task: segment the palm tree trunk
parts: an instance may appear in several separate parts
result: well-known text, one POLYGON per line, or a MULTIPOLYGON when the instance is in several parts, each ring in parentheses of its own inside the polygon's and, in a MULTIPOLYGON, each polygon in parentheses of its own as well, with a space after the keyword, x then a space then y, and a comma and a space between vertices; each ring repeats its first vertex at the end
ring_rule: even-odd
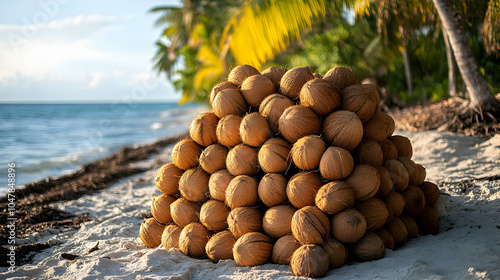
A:
POLYGON ((478 66, 476 62, 471 48, 468 42, 468 39, 463 29, 458 20, 456 13, 449 0, 432 0, 437 10, 445 30, 449 38, 451 46, 455 55, 457 64, 470 96, 470 107, 478 109, 479 111, 488 110, 498 110, 500 107, 500 103, 494 96, 484 78, 481 74, 478 66))
POLYGON ((450 45, 449 37, 444 28, 443 27, 442 31, 446 49, 448 68, 448 87, 449 95, 453 97, 457 97, 458 96, 457 91, 457 67, 453 50, 450 45))
POLYGON ((410 62, 408 54, 406 47, 404 47, 402 53, 404 62, 404 66, 406 79, 409 96, 413 96, 413 88, 412 75, 410 62))

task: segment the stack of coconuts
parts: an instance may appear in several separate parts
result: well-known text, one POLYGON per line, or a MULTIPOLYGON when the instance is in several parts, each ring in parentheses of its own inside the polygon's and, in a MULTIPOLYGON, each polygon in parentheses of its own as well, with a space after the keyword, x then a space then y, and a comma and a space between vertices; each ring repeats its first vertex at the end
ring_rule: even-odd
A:
POLYGON ((200 114, 193 119, 189 128, 190 137, 177 143, 172 152, 172 162, 163 166, 157 172, 155 182, 162 194, 153 198, 151 209, 152 216, 141 225, 139 236, 147 247, 177 248, 185 254, 195 258, 209 257, 214 262, 232 258, 239 266, 253 266, 267 263, 288 264, 292 272, 299 276, 322 277, 331 269, 337 268, 349 261, 363 262, 384 258, 386 248, 393 250, 419 235, 436 234, 439 228, 439 217, 434 208, 440 192, 435 184, 425 181, 425 168, 412 160, 412 145, 407 137, 393 135, 395 124, 392 118, 379 110, 379 95, 374 84, 357 84, 353 72, 343 67, 332 68, 322 77, 307 67, 297 67, 287 71, 276 66, 261 72, 247 64, 233 68, 227 80, 215 85, 210 96, 213 112, 200 114))

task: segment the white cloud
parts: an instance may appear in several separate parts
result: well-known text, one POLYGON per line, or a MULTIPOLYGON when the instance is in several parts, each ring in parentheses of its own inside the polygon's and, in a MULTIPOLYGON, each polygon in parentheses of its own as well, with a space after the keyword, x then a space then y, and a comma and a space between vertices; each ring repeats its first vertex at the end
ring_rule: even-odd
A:
POLYGON ((88 85, 89 90, 90 89, 94 89, 97 88, 100 84, 103 77, 103 74, 100 72, 92 72, 91 75, 91 79, 88 85))

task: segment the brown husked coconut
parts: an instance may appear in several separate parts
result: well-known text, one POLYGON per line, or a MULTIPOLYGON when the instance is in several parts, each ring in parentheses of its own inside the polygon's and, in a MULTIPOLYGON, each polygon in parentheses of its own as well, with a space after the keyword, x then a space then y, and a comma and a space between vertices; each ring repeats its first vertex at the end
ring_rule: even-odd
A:
POLYGON ((207 243, 205 248, 207 256, 214 262, 216 263, 220 260, 224 260, 233 259, 233 247, 236 241, 236 240, 230 231, 226 230, 217 233, 212 236, 207 243))
POLYGON ((417 168, 417 174, 416 178, 415 185, 422 185, 424 182, 426 178, 426 171, 425 167, 424 167, 420 164, 416 164, 417 168))
POLYGON ((393 211, 394 216, 400 216, 403 212, 405 205, 405 200, 403 196, 400 193, 396 192, 391 192, 391 193, 383 197, 382 199, 393 211))
POLYGON ((300 172, 295 175, 289 180, 286 188, 286 192, 288 199, 293 206, 298 209, 307 206, 314 206, 316 194, 322 185, 321 179, 319 175, 315 173, 311 172, 300 172))
POLYGON ((356 80, 354 75, 352 71, 344 67, 338 66, 327 71, 323 78, 329 82, 340 91, 349 86, 354 85, 356 84, 356 80))
POLYGON ((241 88, 241 92, 243 96, 248 104, 254 107, 259 107, 262 101, 268 96, 275 92, 275 87, 272 81, 263 75, 254 75, 249 77, 242 83, 241 88))
POLYGON ((420 214, 420 213, 423 209, 425 205, 425 198, 424 194, 421 189, 415 186, 409 186, 408 188, 404 190, 401 194, 405 200, 405 203, 404 212, 410 216, 414 217, 420 214))
POLYGON ((424 182, 419 186, 422 191, 424 194, 426 205, 435 208, 436 205, 439 197, 439 189, 434 183, 427 181, 424 182))
POLYGON ((207 200, 209 191, 208 182, 209 184, 210 175, 197 166, 188 170, 183 174, 179 182, 179 190, 182 196, 188 200, 196 202, 202 202, 207 200))
POLYGON ((419 232, 419 234, 423 235, 427 235, 430 234, 434 235, 439 233, 440 219, 438 214, 435 209, 428 206, 425 206, 423 210, 421 212, 415 219, 416 222, 418 226, 419 232))
POLYGON ((163 231, 165 227, 165 225, 161 223, 160 223, 153 218, 149 218, 141 224, 139 235, 144 245, 149 248, 154 248, 160 245, 161 243, 161 239, 163 231))
POLYGON ((261 265, 267 263, 271 257, 273 246, 273 242, 265 234, 257 232, 249 232, 238 238, 233 248, 233 253, 234 259, 236 264, 240 266, 252 266, 261 265))
POLYGON ((380 98, 379 94, 375 86, 370 84, 362 84, 360 85, 353 85, 345 88, 341 91, 342 101, 341 108, 348 111, 355 112, 363 124, 370 120, 377 111, 379 106, 380 98))
POLYGON ((403 165, 406 169, 408 173, 409 177, 409 184, 416 185, 418 182, 418 178, 419 174, 418 173, 419 171, 417 166, 415 162, 409 158, 404 156, 399 156, 398 159, 403 165))
POLYGON ((328 180, 337 180, 344 179, 352 173, 354 166, 354 161, 352 155, 346 149, 338 147, 329 147, 323 154, 320 161, 319 168, 320 173, 322 177, 328 180))
POLYGON ((218 170, 225 169, 226 165, 226 159, 228 152, 228 148, 220 144, 216 143, 209 146, 205 148, 201 154, 199 159, 200 165, 207 173, 211 174, 218 170))
POLYGON ((240 135, 243 143, 254 147, 258 147, 262 145, 270 136, 270 129, 268 124, 265 118, 256 112, 254 113, 248 114, 242 119, 239 130, 240 135))
POLYGON ((310 109, 301 105, 295 105, 287 108, 283 113, 279 119, 279 129, 284 138, 290 142, 294 143, 302 137, 313 134, 318 133, 321 129, 321 118, 317 115, 310 109))
POLYGON ((262 230, 262 214, 257 208, 249 207, 239 207, 232 210, 229 214, 227 220, 228 228, 236 239, 240 238, 243 234, 250 232, 257 232, 262 230))
POLYGON ((242 142, 241 137, 239 133, 239 128, 243 117, 236 115, 227 115, 219 120, 216 130, 216 135, 219 142, 221 144, 228 147, 234 147, 242 142))
POLYGON ((210 176, 209 183, 209 189, 210 197, 217 200, 221 201, 225 201, 225 196, 226 190, 230 182, 235 176, 229 173, 230 172, 226 169, 222 169, 215 172, 210 176))
POLYGON ((386 222, 389 216, 389 212, 386 206, 383 201, 377 198, 372 198, 362 202, 356 205, 356 210, 360 212, 365 218, 367 225, 367 230, 375 230, 382 227, 386 222))
POLYGON ((317 79, 322 79, 323 78, 321 74, 317 73, 313 73, 314 78, 317 79))
POLYGON ((343 243, 339 241, 332 237, 330 237, 323 243, 321 245, 325 251, 326 251, 329 256, 330 264, 330 268, 338 268, 344 265, 347 261, 347 250, 343 243))
POLYGON ((200 211, 200 216, 199 218, 201 223, 209 230, 214 232, 223 230, 227 228, 227 218, 229 214, 230 210, 225 204, 225 203, 220 201, 214 200, 209 200, 203 204, 200 211))
POLYGON ((165 228, 162 234, 161 241, 161 245, 167 250, 168 250, 172 248, 179 248, 179 239, 182 228, 175 224, 170 224, 165 227, 165 228))
POLYGON ((402 221, 406 228, 408 233, 408 239, 414 238, 418 236, 419 229, 417 224, 413 218, 407 215, 402 215, 398 217, 398 218, 402 221))
POLYGON ((263 171, 267 173, 284 173, 290 166, 291 162, 290 151, 292 147, 288 142, 282 139, 276 138, 270 138, 263 144, 258 153, 258 158, 259 164, 263 171))
POLYGON ((296 211, 294 207, 287 205, 277 205, 279 206, 274 206, 268 209, 264 215, 262 225, 265 233, 269 236, 275 238, 279 238, 286 235, 291 233, 291 221, 293 216, 296 211))
POLYGON ((303 170, 311 170, 319 168, 320 161, 326 148, 325 142, 317 135, 309 135, 301 138, 297 140, 294 144, 290 152, 292 156, 293 161, 297 167, 303 170))
POLYGON ((164 195, 160 195, 153 197, 153 198, 151 206, 151 213, 154 218, 159 222, 165 224, 169 223, 173 220, 172 219, 170 212, 170 205, 177 199, 173 197, 163 194, 164 195))
POLYGON ((395 146, 391 141, 387 139, 384 139, 379 142, 383 153, 383 160, 384 162, 391 159, 398 159, 398 152, 395 146))
POLYGON ((212 106, 214 114, 220 119, 228 115, 234 114, 235 115, 242 115, 248 111, 248 105, 245 100, 241 93, 236 89, 224 89, 217 94, 212 102, 212 106))
POLYGON ((296 67, 292 69, 287 71, 283 76, 280 82, 280 92, 292 100, 297 99, 304 84, 310 80, 314 79, 313 73, 309 67, 296 67))
POLYGON ((205 254, 205 247, 210 237, 211 234, 201 223, 195 222, 190 224, 183 228, 179 237, 179 248, 181 252, 188 256, 195 258, 203 257, 205 254))
POLYGON ((171 155, 172 160, 175 165, 182 170, 186 170, 195 167, 199 165, 199 157, 203 149, 195 142, 191 139, 184 139, 175 144, 172 150, 171 155))
POLYGON ((294 105, 293 101, 281 94, 271 94, 263 100, 259 108, 259 113, 266 118, 270 128, 273 133, 279 133, 279 121, 280 117, 285 110, 289 107, 294 105))
POLYGON ((311 109, 320 116, 324 116, 331 113, 331 112, 339 107, 341 102, 341 97, 340 92, 327 81, 323 79, 319 78, 308 81, 302 88, 300 92, 300 104, 311 109))
POLYGON ((260 73, 257 69, 252 66, 248 65, 239 65, 232 69, 228 77, 228 81, 238 86, 241 86, 244 81, 249 77, 255 75, 259 75, 260 73))
POLYGON ((355 243, 351 246, 351 250, 349 251, 353 256, 356 261, 361 262, 376 260, 383 258, 385 255, 385 248, 383 240, 376 234, 371 232, 369 232, 355 243))
POLYGON ((363 133, 363 126, 361 121, 354 112, 339 110, 330 114, 324 119, 323 126, 323 135, 329 145, 343 148, 349 151, 351 151, 358 146, 362 139, 363 133))
POLYGON ((328 214, 335 214, 345 209, 346 208, 353 207, 354 203, 354 192, 351 186, 346 183, 342 181, 333 181, 324 185, 319 189, 315 198, 315 203, 318 208, 324 212, 328 214))
POLYGON ((290 269, 296 276, 303 277, 310 277, 319 278, 325 276, 329 269, 330 265, 330 259, 327 253, 321 246, 310 244, 305 244, 296 250, 292 256, 290 262, 290 269))
POLYGON ((193 119, 189 127, 189 133, 191 138, 197 143, 202 146, 206 147, 211 145, 217 142, 216 132, 216 128, 219 121, 219 119, 214 113, 211 112, 199 114, 193 119))
POLYGON ((393 188, 394 190, 399 192, 403 191, 408 187, 409 183, 409 176, 407 171, 405 167, 397 160, 395 160, 391 159, 384 162, 384 166, 388 171, 390 175, 391 179, 393 183, 393 188))
POLYGON ((295 212, 292 218, 291 224, 291 228, 293 236, 302 244, 321 244, 325 240, 328 235, 330 231, 330 222, 328 217, 320 210, 314 206, 305 206, 295 212))
POLYGON ((281 264, 288 265, 293 254, 301 245, 292 235, 285 235, 276 241, 273 247, 272 255, 272 259, 273 263, 277 264, 281 264))
POLYGON ((243 144, 239 144, 230 150, 226 159, 226 167, 229 172, 234 176, 243 175, 254 175, 258 170, 258 157, 257 152, 255 149, 243 144))
POLYGON ((177 195, 179 192, 178 188, 179 180, 183 173, 184 172, 173 163, 169 163, 160 167, 156 174, 155 179, 155 183, 158 189, 163 193, 167 195, 177 195))
POLYGON ((409 158, 411 158, 413 154, 413 148, 411 144, 411 141, 406 137, 398 135, 395 135, 388 138, 395 146, 398 151, 398 155, 401 156, 405 156, 409 158))
POLYGON ((390 233, 393 238, 395 243, 395 247, 399 247, 403 245, 407 242, 408 237, 408 233, 406 228, 404 224, 399 218, 395 217, 394 217, 391 222, 387 223, 385 227, 389 233, 390 233))
POLYGON ((283 75, 284 75, 286 71, 287 70, 281 67, 270 67, 266 69, 261 73, 261 74, 266 77, 273 82, 276 91, 279 91, 280 85, 280 81, 283 75))
POLYGON ((390 233, 385 228, 381 228, 374 231, 372 232, 378 235, 383 242, 385 248, 392 250, 394 250, 395 246, 394 239, 390 233))
POLYGON ((334 215, 331 220, 331 228, 333 236, 338 240, 344 243, 352 243, 358 241, 365 233, 367 228, 367 224, 365 219, 363 215, 352 207, 334 215))
POLYGON ((381 141, 389 137, 394 133, 395 127, 395 123, 393 118, 387 114, 377 110, 371 119, 364 123, 363 128, 363 137, 366 139, 370 139, 378 141, 381 141))
POLYGON ((383 162, 383 153, 381 148, 377 141, 371 140, 362 140, 359 144, 354 151, 354 159, 357 164, 368 164, 377 167, 382 166, 383 162))
POLYGON ((224 81, 217 84, 212 88, 210 96, 210 103, 212 104, 214 99, 219 92, 226 89, 238 89, 238 86, 228 81, 224 81))
POLYGON ((239 207, 252 206, 256 204, 258 200, 258 184, 256 179, 247 175, 240 175, 232 179, 228 186, 226 190, 226 196, 225 203, 232 209, 239 207))
POLYGON ((391 208, 390 207, 385 201, 384 203, 387 209, 389 214, 387 219, 386 223, 390 222, 395 217, 393 209, 391 208))
POLYGON ((393 183, 389 173, 387 169, 381 166, 380 167, 376 167, 380 177, 380 184, 378 192, 378 195, 383 196, 387 195, 392 191, 393 183))
POLYGON ((258 188, 258 194, 260 199, 266 206, 270 207, 282 204, 288 200, 286 192, 286 187, 288 181, 284 175, 276 173, 268 173, 263 177, 259 183, 258 188))
POLYGON ((380 184, 380 178, 378 173, 375 167, 368 165, 358 165, 354 167, 352 173, 344 180, 353 188, 354 192, 356 201, 364 201, 369 199, 373 197, 378 191, 380 184))
POLYGON ((184 227, 193 222, 197 222, 199 215, 200 211, 200 207, 195 203, 184 198, 180 198, 171 204, 170 209, 171 215, 174 222, 181 227, 184 227))

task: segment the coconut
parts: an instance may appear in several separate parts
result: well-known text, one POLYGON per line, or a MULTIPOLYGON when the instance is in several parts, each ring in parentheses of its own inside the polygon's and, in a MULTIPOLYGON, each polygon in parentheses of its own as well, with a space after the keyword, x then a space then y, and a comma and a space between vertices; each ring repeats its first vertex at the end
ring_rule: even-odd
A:
POLYGON ((254 75, 249 77, 242 83, 241 88, 241 92, 243 96, 248 104, 255 107, 259 107, 262 101, 268 96, 275 92, 275 87, 272 81, 263 75, 254 75))
POLYGON ((328 144, 332 146, 341 147, 349 151, 351 151, 358 146, 362 139, 363 133, 363 127, 362 123, 355 113, 348 111, 340 110, 330 114, 324 119, 323 126, 323 134, 328 144))
POLYGON ((153 197, 153 198, 151 206, 151 212, 153 217, 159 222, 165 224, 169 223, 173 220, 172 219, 170 212, 170 205, 177 199, 173 197, 163 194, 164 195, 160 195, 153 197))
POLYGON ((355 112, 361 121, 361 122, 365 123, 370 120, 378 109, 379 104, 380 100, 379 94, 375 86, 370 84, 363 84, 359 85, 354 85, 347 87, 341 91, 342 98, 342 102, 341 106, 342 110, 345 110, 355 112))
POLYGON ((185 170, 198 166, 199 162, 199 157, 203 149, 195 142, 191 139, 184 139, 176 143, 172 150, 171 155, 172 160, 175 165, 180 169, 185 170))
POLYGON ((405 191, 401 192, 401 194, 405 200, 405 203, 404 212, 410 216, 414 217, 420 214, 420 213, 423 209, 425 205, 425 198, 424 194, 420 188, 413 186, 409 186, 405 191))
POLYGON ((172 248, 179 248, 179 239, 182 228, 175 224, 171 224, 166 226, 162 234, 161 241, 161 245, 167 250, 168 250, 172 248))
POLYGON ((388 171, 385 167, 376 167, 378 174, 379 172, 380 180, 380 184, 378 194, 382 196, 388 195, 392 190, 393 184, 392 180, 388 171))
POLYGON ((382 166, 383 162, 383 154, 382 150, 380 146, 377 141, 371 140, 362 140, 358 146, 354 151, 354 159, 357 164, 368 164, 377 167, 382 166))
POLYGON ((239 207, 232 210, 229 214, 227 219, 228 227, 231 232, 236 239, 240 238, 243 234, 250 232, 259 232, 262 228, 262 215, 260 211, 256 208, 250 207, 239 207))
POLYGON ((272 241, 265 234, 257 232, 250 232, 245 234, 238 239, 234 245, 233 249, 233 253, 234 259, 237 265, 242 266, 252 266, 261 265, 267 263, 271 257, 273 246, 272 241))
POLYGON ((426 169, 420 164, 416 164, 417 168, 417 174, 416 178, 415 185, 422 185, 424 182, 426 178, 426 169))
POLYGON ((212 88, 210 96, 210 103, 212 104, 214 99, 219 92, 226 89, 238 89, 238 86, 228 81, 224 81, 217 84, 212 88))
POLYGON ((323 78, 321 74, 317 73, 313 73, 314 78, 317 79, 322 79, 323 78))
POLYGON ((201 257, 205 255, 205 247, 210 237, 211 234, 201 223, 195 222, 190 224, 183 228, 179 237, 179 248, 181 252, 188 256, 195 258, 201 257))
POLYGON ((170 211, 172 218, 175 223, 181 227, 184 227, 193 222, 198 221, 198 217, 200 212, 200 207, 195 203, 184 198, 180 198, 173 202, 170 207, 170 211))
POLYGON ((407 156, 405 157, 411 158, 413 154, 413 149, 410 140, 406 137, 398 135, 396 135, 388 138, 395 146, 398 152, 399 157, 400 156, 407 156))
POLYGON ((236 89, 224 89, 217 94, 213 100, 212 105, 213 111, 217 117, 222 118, 228 115, 234 114, 235 115, 243 115, 248 109, 248 105, 245 100, 241 93, 236 89))
POLYGON ((293 254, 301 245, 292 235, 285 235, 276 241, 273 247, 272 255, 272 259, 273 263, 279 264, 283 264, 288 265, 293 254))
POLYGON ((330 237, 323 243, 321 245, 325 251, 326 251, 329 256, 330 264, 330 268, 338 268, 344 265, 347 261, 347 251, 343 243, 339 241, 332 237, 330 237))
POLYGON ((375 230, 382 227, 386 222, 389 216, 389 212, 386 206, 383 201, 377 198, 372 198, 362 202, 356 205, 356 209, 364 216, 366 221, 368 230, 375 230))
POLYGON ((228 186, 226 190, 226 196, 225 203, 232 209, 239 207, 248 206, 252 206, 256 204, 258 200, 258 194, 257 187, 258 189, 258 184, 256 179, 247 175, 240 175, 232 179, 228 186))
POLYGON ((396 148, 393 143, 389 140, 388 139, 384 139, 380 141, 379 144, 381 147, 383 154, 383 160, 384 162, 391 159, 397 159, 398 157, 398 152, 396 148))
POLYGON ((212 144, 203 150, 200 156, 199 161, 200 165, 206 172, 211 174, 220 169, 225 169, 226 165, 226 158, 228 153, 228 149, 224 146, 220 144, 212 144))
POLYGON ((276 138, 271 138, 264 143, 260 149, 258 153, 258 158, 259 164, 263 171, 267 173, 283 173, 290 167, 291 161, 291 157, 289 157, 290 151, 292 147, 288 142, 282 139, 276 138))
POLYGON ((242 117, 235 115, 227 115, 219 120, 216 130, 216 136, 220 144, 228 147, 232 147, 237 145, 241 143, 241 137, 239 133, 239 129, 242 119, 242 117))
POLYGON ((352 207, 334 215, 331 220, 331 228, 333 236, 338 240, 344 243, 352 243, 358 241, 365 233, 367 228, 367 224, 365 219, 363 215, 352 207))
POLYGON ((263 100, 259 108, 259 113, 267 119, 270 128, 273 133, 278 133, 279 129, 279 119, 283 112, 289 107, 295 105, 290 99, 285 96, 281 94, 271 94, 263 100))
POLYGON ((191 138, 197 143, 202 146, 206 147, 213 144, 217 142, 216 132, 216 128, 219 121, 219 119, 214 113, 210 112, 211 113, 206 113, 198 114, 192 121, 189 127, 189 133, 191 138))
POLYGON ((296 67, 292 69, 287 71, 283 76, 280 82, 280 92, 292 100, 297 99, 304 84, 310 80, 314 79, 313 73, 309 67, 296 67))
POLYGON ((179 193, 178 187, 179 183, 179 180, 183 173, 184 172, 173 163, 169 163, 160 167, 156 174, 155 179, 155 183, 158 189, 163 193, 167 195, 175 195, 179 193))
POLYGON ((319 78, 319 79, 310 80, 303 86, 300 92, 300 101, 302 105, 311 109, 320 116, 324 116, 330 113, 335 109, 339 107, 341 102, 341 97, 340 92, 327 81, 323 79, 319 78))
POLYGON ((414 238, 418 236, 418 230, 419 232, 418 226, 414 219, 411 217, 406 215, 402 215, 398 217, 403 223, 408 233, 408 239, 414 238))
POLYGON ((354 85, 356 84, 356 80, 354 75, 352 71, 344 67, 343 67, 338 66, 331 69, 325 74, 323 78, 329 82, 336 88, 341 91, 345 88, 349 86, 354 85))
POLYGON ((258 156, 256 150, 248 146, 243 144, 239 144, 229 151, 228 155, 226 159, 226 165, 227 169, 231 174, 235 176, 242 175, 252 175, 258 172, 258 156))
POLYGON ((225 196, 226 190, 230 182, 235 176, 231 175, 227 169, 223 169, 215 172, 210 176, 209 183, 209 189, 210 197, 217 200, 221 201, 225 201, 225 196))
POLYGON ((343 179, 350 175, 353 170, 354 166, 354 162, 353 158, 350 153, 346 149, 338 147, 329 147, 324 153, 321 158, 319 166, 319 170, 322 177, 328 180, 336 180, 343 179))
POLYGON ((270 80, 271 80, 275 87, 275 91, 279 91, 280 85, 280 81, 283 75, 284 75, 286 71, 287 70, 281 67, 271 67, 262 71, 262 75, 266 77, 270 80))
POLYGON ((354 205, 354 192, 351 186, 346 183, 342 181, 333 181, 324 185, 319 189, 315 198, 315 203, 318 208, 328 214, 334 214, 354 205))
POLYGON ((328 272, 330 265, 330 259, 328 254, 321 246, 310 244, 305 244, 296 250, 292 256, 290 262, 290 269, 296 276, 305 277, 322 277, 328 272))
POLYGON ((416 185, 418 182, 418 178, 419 174, 418 173, 419 171, 417 166, 414 161, 407 157, 403 156, 399 156, 398 159, 403 165, 406 169, 408 173, 409 177, 409 183, 413 185, 416 185))
POLYGON ((296 141, 291 149, 291 153, 293 161, 297 167, 303 170, 311 170, 319 168, 320 161, 326 148, 325 142, 317 135, 309 135, 301 138, 296 141))
POLYGON ((395 217, 394 217, 391 222, 387 223, 385 227, 389 233, 390 233, 394 240, 396 248, 397 247, 399 247, 403 245, 407 241, 408 237, 408 233, 406 228, 404 224, 399 218, 395 217))
POLYGON ((403 196, 400 193, 396 192, 391 192, 391 193, 383 197, 382 199, 393 211, 394 216, 400 216, 403 212, 405 205, 405 200, 403 196))
POLYGON ((257 69, 249 65, 239 65, 232 69, 228 77, 228 81, 238 86, 241 86, 244 81, 249 77, 255 75, 259 75, 260 73, 257 69))
POLYGON ((387 209, 389 214, 387 219, 386 223, 390 222, 395 217, 393 209, 391 208, 390 207, 385 201, 384 203, 387 209))
POLYGON ((393 185, 394 190, 399 192, 403 191, 408 187, 409 181, 409 177, 408 173, 406 169, 399 161, 390 159, 384 162, 384 166, 388 171, 390 175, 393 185))
POLYGON ((318 133, 321 129, 321 119, 310 109, 306 107, 299 105, 295 105, 287 108, 283 113, 279 119, 279 129, 284 138, 290 142, 294 143, 302 137, 313 134, 318 133))
POLYGON ((316 194, 322 185, 321 179, 319 175, 315 173, 309 172, 300 172, 293 176, 289 181, 286 188, 286 192, 288 199, 293 206, 298 209, 307 206, 314 206, 316 194))
POLYGON ((380 181, 379 174, 376 169, 372 166, 368 165, 356 165, 351 174, 344 181, 349 184, 354 190, 355 198, 358 201, 364 201, 369 199, 373 197, 378 191, 380 185, 380 181))
POLYGON ((385 255, 385 248, 383 240, 376 234, 371 232, 369 232, 355 243, 351 246, 350 251, 356 261, 361 262, 376 260, 383 258, 385 255))
POLYGON ((254 113, 248 114, 242 119, 239 130, 240 135, 242 140, 244 144, 251 146, 258 147, 262 145, 270 136, 270 131, 269 126, 265 118, 256 112, 254 113))
POLYGON ((372 232, 376 234, 379 236, 379 237, 383 242, 385 248, 392 250, 394 250, 394 245, 395 247, 394 240, 394 239, 390 233, 384 228, 380 228, 372 232))
POLYGON ((394 133, 395 127, 395 123, 392 117, 387 114, 380 111, 377 111, 371 118, 371 119, 364 123, 363 128, 363 138, 379 141, 383 140, 389 137, 394 133))
POLYGON ((282 204, 286 202, 288 198, 286 192, 287 181, 286 177, 281 174, 273 173, 268 173, 263 177, 259 183, 258 188, 258 195, 260 199, 266 206, 271 207, 277 205, 282 204))
POLYGON ((144 245, 149 248, 153 248, 159 246, 161 242, 161 239, 163 231, 165 227, 165 225, 161 223, 160 223, 153 218, 149 218, 142 223, 140 228, 139 235, 144 245))
POLYGON ((294 207, 287 205, 280 205, 269 208, 264 215, 262 225, 265 232, 268 236, 275 238, 279 238, 286 235, 291 233, 291 223, 292 217, 296 211, 294 207))
POLYGON ((420 184, 420 188, 424 194, 426 205, 435 208, 436 205, 439 197, 439 189, 435 184, 431 182, 425 181, 421 186, 420 184))
POLYGON ((199 216, 200 221, 208 230, 213 231, 219 231, 223 230, 227 228, 227 219, 230 209, 226 206, 224 202, 219 201, 215 200, 209 200, 202 205, 200 212, 200 218, 199 216))
POLYGON ((214 262, 221 260, 233 259, 233 247, 236 241, 236 240, 230 231, 226 230, 215 234, 211 237, 207 243, 205 248, 207 256, 214 262))
POLYGON ((184 174, 183 174, 179 182, 179 190, 182 196, 191 201, 197 202, 201 202, 207 200, 209 190, 209 186, 208 186, 210 175, 198 167, 187 170, 184 174))
POLYGON ((434 234, 432 235, 438 234, 439 230, 440 221, 438 213, 432 208, 428 206, 425 206, 421 213, 417 216, 415 220, 418 226, 419 232, 422 235, 434 234))
POLYGON ((293 236, 302 244, 321 244, 325 240, 328 235, 330 231, 330 222, 327 216, 320 210, 314 206, 305 206, 295 212, 292 218, 291 224, 291 228, 293 236))

